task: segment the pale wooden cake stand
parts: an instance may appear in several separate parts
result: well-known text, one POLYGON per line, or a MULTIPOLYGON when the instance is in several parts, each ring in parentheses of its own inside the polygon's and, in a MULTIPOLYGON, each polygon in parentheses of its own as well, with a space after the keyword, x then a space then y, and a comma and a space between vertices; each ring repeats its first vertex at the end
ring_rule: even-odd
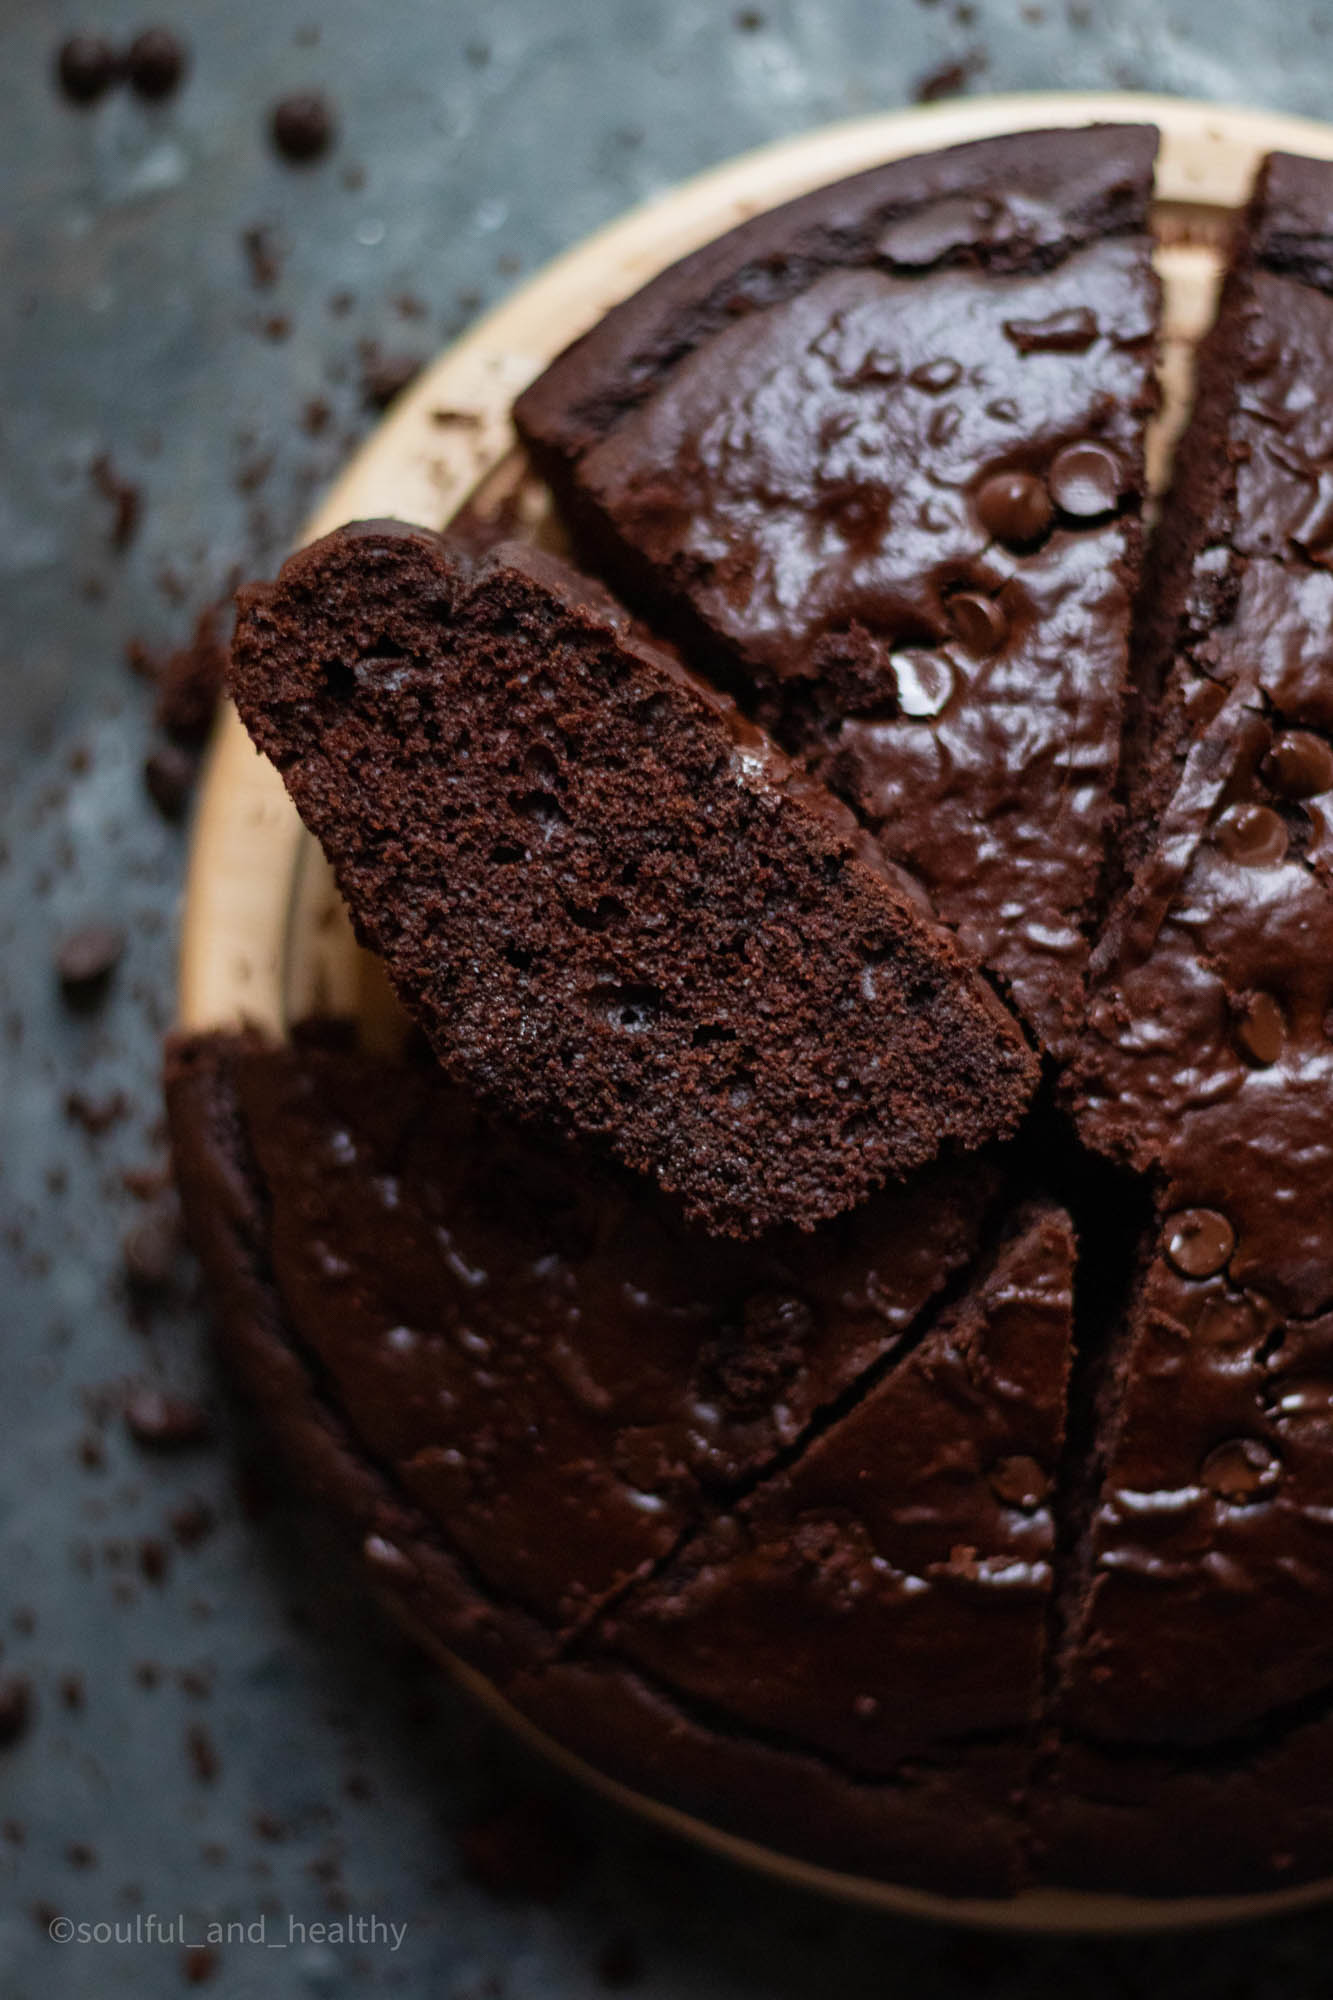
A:
MULTIPOLYGON (((1163 409, 1150 442, 1151 483, 1160 492, 1189 399, 1193 345, 1211 317, 1225 241, 1263 153, 1279 149, 1333 160, 1333 127, 1300 118, 1141 94, 1049 94, 979 99, 856 120, 768 147, 712 170, 619 220, 556 260, 426 369, 346 469, 305 531, 309 540, 351 519, 390 515, 439 527, 469 499, 475 511, 506 509, 532 539, 560 543, 544 492, 525 475, 509 418, 511 401, 569 341, 662 268, 751 214, 881 161, 1010 131, 1104 121, 1153 122, 1162 130, 1153 219, 1166 298, 1163 409)), ((187 882, 180 966, 179 1021, 190 1030, 252 1022, 276 1034, 310 1011, 356 1014, 371 1046, 392 1047, 400 1022, 379 967, 357 948, 322 856, 302 828, 275 771, 255 753, 233 709, 219 722, 198 804, 187 882)), ((952 1922, 1051 1932, 1149 1930, 1266 1916, 1333 1897, 1333 1880, 1254 1896, 1155 1900, 1059 1890, 1032 1890, 1006 1901, 945 1897, 816 1868, 723 1832, 616 1784, 536 1731, 484 1680, 423 1639, 458 1679, 545 1754, 612 1797, 695 1841, 790 1881, 888 1910, 952 1922)))

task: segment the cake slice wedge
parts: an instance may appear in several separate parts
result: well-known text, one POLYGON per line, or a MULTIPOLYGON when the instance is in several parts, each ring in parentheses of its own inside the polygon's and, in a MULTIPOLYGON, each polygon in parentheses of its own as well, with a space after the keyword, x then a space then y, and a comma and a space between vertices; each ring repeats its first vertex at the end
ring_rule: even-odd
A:
POLYGON ((276 582, 243 592, 231 673, 235 699, 257 745, 275 761, 303 818, 323 843, 362 942, 381 955, 396 989, 449 1071, 495 1107, 601 1144, 679 1198, 687 1214, 715 1231, 747 1237, 782 1223, 810 1227, 928 1162, 945 1146, 973 1147, 1016 1127, 1037 1072, 1021 1030, 965 955, 847 813, 667 649, 644 636, 605 593, 548 555, 507 544, 474 564, 430 531, 372 522, 348 527, 292 557, 276 582))
POLYGON ((1145 472, 1145 426, 1154 406, 1159 296, 1147 219, 1157 135, 1149 126, 1027 132, 888 163, 750 220, 662 274, 568 349, 518 400, 515 418, 538 468, 551 483, 580 554, 848 797, 1009 992, 1045 1044, 1060 1055, 1079 1019, 1081 985, 1117 793, 1145 472))

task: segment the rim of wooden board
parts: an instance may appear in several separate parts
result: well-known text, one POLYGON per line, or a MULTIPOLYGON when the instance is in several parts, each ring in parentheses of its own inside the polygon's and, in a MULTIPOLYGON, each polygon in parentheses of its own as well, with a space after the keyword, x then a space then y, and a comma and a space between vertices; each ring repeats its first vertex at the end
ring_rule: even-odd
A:
MULTIPOLYGON (((1223 247, 1264 153, 1279 149, 1333 160, 1333 126, 1295 116, 1143 93, 1033 93, 970 99, 843 122, 743 154, 655 198, 565 252, 499 305, 422 373, 343 471, 300 537, 306 542, 350 519, 391 516, 443 527, 468 500, 485 510, 487 492, 519 505, 525 531, 541 538, 551 531, 544 500, 536 488, 524 492, 509 410, 514 399, 560 349, 665 266, 751 215, 881 161, 1008 132, 1100 122, 1152 122, 1162 131, 1153 214, 1166 301, 1163 367, 1164 413, 1150 448, 1150 467, 1159 488, 1189 398, 1192 347, 1211 316, 1223 247)), ((255 752, 233 708, 223 706, 194 812, 179 961, 178 1022, 189 1031, 251 1023, 278 1035, 304 1011, 350 1012, 360 1016, 370 1041, 395 1039, 395 1011, 377 967, 357 950, 326 865, 301 826, 275 770, 255 752)), ((1333 1879, 1254 1895, 1160 1899, 1038 1888, 1005 1900, 949 1897, 823 1869, 740 1838, 613 1781, 533 1727, 489 1683, 419 1634, 455 1678, 544 1755, 635 1812, 715 1852, 800 1886, 887 1911, 955 1924, 1047 1932, 1137 1932, 1248 1920, 1305 1907, 1333 1896, 1333 1879)))

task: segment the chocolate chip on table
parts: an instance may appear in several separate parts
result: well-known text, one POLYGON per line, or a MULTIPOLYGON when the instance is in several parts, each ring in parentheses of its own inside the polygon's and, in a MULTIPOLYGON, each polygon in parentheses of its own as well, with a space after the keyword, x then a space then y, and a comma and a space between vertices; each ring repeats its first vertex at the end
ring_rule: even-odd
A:
POLYGON ((186 69, 187 55, 184 45, 171 31, 163 27, 150 27, 138 34, 130 46, 126 60, 126 71, 130 87, 142 98, 156 101, 169 95, 179 86, 186 69))
POLYGON ((1007 546, 1025 547, 1040 539, 1052 522, 1054 509, 1046 487, 1037 475, 1019 470, 995 473, 985 480, 975 495, 977 514, 986 531, 1007 546))
POLYGON ((166 819, 175 821, 183 816, 188 805, 198 773, 199 761, 197 754, 177 743, 164 742, 151 751, 144 764, 144 783, 150 797, 166 819))
POLYGON ((56 74, 61 91, 70 102, 82 105, 90 104, 101 98, 119 77, 121 64, 112 46, 103 36, 85 33, 72 35, 61 45, 56 57, 56 74))
POLYGON ((9 1675, 0 1679, 0 1747, 14 1743, 25 1731, 31 1719, 32 1709, 31 1685, 25 1676, 9 1675))
POLYGON ((273 143, 282 157, 293 163, 311 162, 327 153, 333 143, 336 127, 332 109, 326 98, 318 92, 292 94, 277 103, 271 114, 270 129, 273 143))
POLYGON ((367 407, 376 411, 383 411, 420 373, 423 363, 420 355, 405 354, 384 356, 372 343, 363 351, 361 375, 362 400, 367 407))
POLYGON ((1227 1217, 1215 1210, 1199 1208, 1179 1211, 1166 1219, 1166 1253, 1170 1261, 1181 1274, 1191 1279, 1202 1279, 1214 1275, 1226 1265, 1235 1247, 1235 1232, 1227 1217))
POLYGON ((163 1201, 156 1204, 133 1226, 124 1239, 122 1253, 126 1278, 134 1289, 141 1292, 162 1291, 169 1283, 174 1267, 180 1238, 178 1214, 174 1203, 163 1201))
POLYGON ((92 922, 69 934, 59 946, 56 957, 57 975, 66 998, 83 1004, 102 995, 124 951, 124 933, 115 926, 92 922))
POLYGON ((208 1416, 202 1407, 191 1399, 150 1385, 144 1385, 132 1390, 125 1400, 124 1413, 126 1425, 135 1441, 144 1446, 163 1450, 178 1449, 198 1444, 209 1438, 211 1427, 208 1416))

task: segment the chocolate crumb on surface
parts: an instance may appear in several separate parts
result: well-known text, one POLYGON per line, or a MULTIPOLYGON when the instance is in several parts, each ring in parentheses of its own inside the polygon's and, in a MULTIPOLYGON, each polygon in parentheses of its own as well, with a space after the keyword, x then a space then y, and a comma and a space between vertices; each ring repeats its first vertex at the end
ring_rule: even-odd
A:
POLYGON ((26 1731, 31 1720, 34 1708, 31 1684, 26 1676, 12 1673, 0 1676, 0 1748, 14 1744, 26 1731))

